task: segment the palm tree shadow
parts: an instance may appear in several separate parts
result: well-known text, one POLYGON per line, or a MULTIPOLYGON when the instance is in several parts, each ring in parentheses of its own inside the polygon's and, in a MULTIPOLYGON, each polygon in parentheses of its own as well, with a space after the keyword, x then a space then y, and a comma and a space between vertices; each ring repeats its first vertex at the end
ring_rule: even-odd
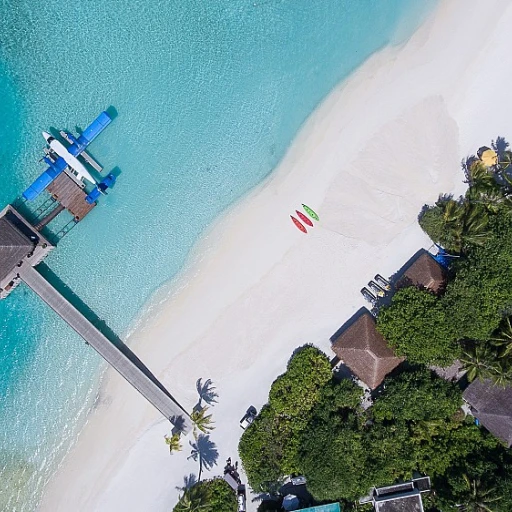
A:
POLYGON ((213 404, 217 403, 218 394, 215 390, 217 389, 213 385, 212 380, 208 379, 203 383, 200 377, 196 382, 196 387, 199 397, 198 402, 194 408, 194 410, 198 410, 202 409, 202 401, 211 406, 213 404))
POLYGON ((219 454, 215 444, 210 438, 210 436, 206 434, 199 434, 194 442, 188 441, 192 449, 191 454, 188 458, 199 462, 199 470, 198 481, 200 480, 202 471, 210 471, 217 463, 219 454))
POLYGON ((185 475, 183 478, 183 486, 176 486, 177 491, 182 491, 184 492, 189 489, 193 487, 198 481, 197 476, 193 473, 188 474, 190 475, 185 475))

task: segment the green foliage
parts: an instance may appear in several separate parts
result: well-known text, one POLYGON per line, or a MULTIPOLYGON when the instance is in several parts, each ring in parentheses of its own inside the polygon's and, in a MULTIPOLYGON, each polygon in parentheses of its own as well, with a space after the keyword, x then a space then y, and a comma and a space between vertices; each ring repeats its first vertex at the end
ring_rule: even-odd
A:
POLYGON ((368 492, 373 483, 373 472, 369 472, 369 455, 364 434, 353 428, 338 428, 334 431, 328 422, 309 431, 303 439, 302 450, 302 457, 303 471, 308 480, 308 489, 317 500, 335 500, 341 497, 354 501, 368 492))
POLYGON ((206 434, 215 429, 211 414, 207 415, 208 407, 205 406, 199 409, 195 410, 191 413, 190 417, 194 424, 194 431, 196 434, 196 429, 206 434))
POLYGON ((165 442, 169 447, 169 450, 171 454, 176 451, 181 451, 182 449, 181 438, 179 433, 175 433, 170 436, 164 436, 165 442))
POLYGON ((231 487, 221 478, 215 478, 202 483, 207 487, 208 506, 209 505, 211 512, 233 512, 237 510, 237 503, 235 494, 231 487))
POLYGON ((411 286, 400 290, 395 293, 389 306, 382 309, 379 314, 377 322, 377 327, 390 346, 394 347, 397 354, 406 356, 410 363, 448 365, 459 355, 459 348, 456 343, 454 326, 447 316, 442 304, 435 295, 430 292, 411 286))
POLYGON ((289 361, 287 371, 273 382, 269 395, 269 403, 262 410, 256 419, 245 431, 239 443, 239 453, 250 484, 253 489, 264 491, 271 491, 284 475, 300 472, 298 454, 300 433, 308 423, 312 409, 321 396, 322 388, 333 378, 328 357, 313 346, 305 346, 298 350, 289 361))
POLYGON ((286 372, 273 382, 269 395, 269 402, 276 414, 291 418, 304 418, 316 403, 321 389, 333 376, 328 358, 316 348, 311 346, 302 347, 290 360, 286 372))
POLYGON ((456 253, 465 252, 472 247, 485 245, 492 235, 488 228, 489 214, 485 205, 480 201, 472 201, 462 198, 455 200, 450 196, 441 196, 434 206, 426 206, 420 215, 419 220, 420 225, 433 241, 443 246, 449 251, 456 253))
POLYGON ((239 442, 239 454, 241 459, 251 487, 257 491, 268 490, 273 482, 278 482, 285 473, 282 469, 284 456, 283 451, 287 438, 291 437, 291 433, 284 430, 272 407, 267 404, 261 411, 253 423, 244 432, 239 442))
POLYGON ((178 503, 174 508, 172 512, 237 512, 237 506, 236 495, 229 485, 221 478, 213 478, 213 479, 201 481, 185 491, 178 503))
POLYGON ((431 371, 423 369, 404 373, 393 379, 385 379, 385 390, 382 395, 375 403, 372 409, 374 417, 379 420, 419 421, 435 420, 452 417, 462 405, 462 394, 456 386, 439 378, 431 371))

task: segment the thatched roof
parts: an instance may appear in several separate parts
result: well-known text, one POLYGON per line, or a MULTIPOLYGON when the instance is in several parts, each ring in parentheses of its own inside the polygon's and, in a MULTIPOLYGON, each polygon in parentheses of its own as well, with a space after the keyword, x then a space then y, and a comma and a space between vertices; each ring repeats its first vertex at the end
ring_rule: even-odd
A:
POLYGON ((16 266, 25 257, 33 250, 35 244, 26 237, 12 224, 7 215, 0 217, 0 280, 5 278, 16 266))
POLYGON ((486 428, 494 435, 506 443, 508 447, 512 447, 512 386, 505 387, 494 385, 491 380, 487 380, 481 381, 477 379, 470 384, 463 394, 463 397, 470 406, 475 417, 478 418, 482 425, 486 428))
POLYGON ((446 281, 446 275, 442 266, 437 263, 433 257, 425 250, 421 250, 416 253, 396 275, 396 280, 398 287, 406 285, 413 285, 431 290, 436 293, 444 288, 446 281))
POLYGON ((331 337, 332 349, 341 360, 350 368, 353 373, 372 389, 376 388, 382 382, 386 375, 402 362, 404 358, 396 357, 392 349, 388 347, 382 335, 377 331, 374 318, 366 308, 362 308, 331 337))

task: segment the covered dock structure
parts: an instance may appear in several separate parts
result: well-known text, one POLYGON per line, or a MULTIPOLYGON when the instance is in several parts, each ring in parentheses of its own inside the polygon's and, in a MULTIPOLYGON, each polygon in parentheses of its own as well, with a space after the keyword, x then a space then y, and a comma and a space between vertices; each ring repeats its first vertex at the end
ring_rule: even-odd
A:
POLYGON ((142 362, 122 343, 117 344, 110 340, 47 280, 39 272, 36 267, 55 247, 12 206, 7 206, 0 214, 0 299, 6 298, 18 283, 23 282, 50 307, 128 382, 154 406, 167 419, 179 430, 186 434, 192 427, 192 421, 187 413, 142 362))

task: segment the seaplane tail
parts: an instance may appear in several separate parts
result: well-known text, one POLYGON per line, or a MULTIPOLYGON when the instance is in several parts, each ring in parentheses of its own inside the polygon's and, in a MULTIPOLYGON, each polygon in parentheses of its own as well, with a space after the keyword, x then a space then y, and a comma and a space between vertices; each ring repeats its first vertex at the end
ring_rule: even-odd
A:
POLYGON ((94 185, 96 185, 97 182, 85 167, 76 157, 71 154, 68 150, 61 142, 57 140, 48 133, 43 131, 43 136, 49 145, 52 151, 54 151, 58 156, 63 158, 70 168, 72 168, 77 174, 79 179, 86 179, 94 185))

